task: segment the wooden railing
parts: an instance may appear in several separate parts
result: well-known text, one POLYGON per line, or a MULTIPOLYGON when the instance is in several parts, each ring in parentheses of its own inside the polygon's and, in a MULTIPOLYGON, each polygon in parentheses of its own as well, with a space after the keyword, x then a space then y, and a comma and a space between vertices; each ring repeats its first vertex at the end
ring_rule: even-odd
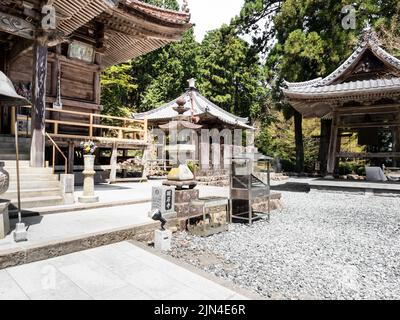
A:
POLYGON ((55 160, 56 150, 61 154, 64 159, 64 171, 66 175, 68 172, 68 160, 67 158, 56 143, 55 142, 47 132, 46 135, 51 142, 53 146, 52 162, 53 170, 53 175, 55 172, 55 165, 56 161, 55 160))
MULTIPOLYGON (((129 118, 118 117, 96 114, 47 108, 46 109, 46 132, 53 138, 66 138, 84 140, 115 142, 136 143, 147 144, 148 130, 147 120, 137 120, 129 118), (77 120, 61 120, 66 117, 75 118, 77 120), (88 133, 81 134, 83 128, 88 133), (74 133, 74 128, 76 133, 74 133)), ((29 135, 28 125, 31 119, 29 115, 18 115, 18 122, 26 122, 26 130, 20 128, 19 135, 29 135)), ((32 107, 28 106, 20 108, 30 109, 32 107)), ((26 114, 30 114, 30 110, 27 110, 26 114)))

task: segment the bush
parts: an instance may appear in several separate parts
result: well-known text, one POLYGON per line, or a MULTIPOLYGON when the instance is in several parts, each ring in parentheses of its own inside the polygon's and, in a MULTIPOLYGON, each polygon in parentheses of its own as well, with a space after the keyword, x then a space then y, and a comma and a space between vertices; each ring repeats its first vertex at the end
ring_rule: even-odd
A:
POLYGON ((354 161, 350 162, 341 162, 339 165, 339 174, 342 175, 357 174, 361 176, 365 175, 365 163, 361 162, 354 161))

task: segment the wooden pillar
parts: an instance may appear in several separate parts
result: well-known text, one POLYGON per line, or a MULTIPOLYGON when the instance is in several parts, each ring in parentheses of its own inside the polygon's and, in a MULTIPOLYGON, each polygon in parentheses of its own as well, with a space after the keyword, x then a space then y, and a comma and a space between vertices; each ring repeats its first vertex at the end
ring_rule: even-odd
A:
MULTIPOLYGON (((395 127, 393 131, 393 151, 396 152, 400 152, 400 127, 398 126, 399 127, 395 127)), ((393 166, 396 167, 400 165, 400 159, 398 158, 394 158, 393 161, 393 166)), ((399 118, 400 120, 400 115, 399 118)))
POLYGON ((75 150, 75 146, 73 142, 69 142, 68 145, 68 166, 67 171, 68 169, 68 174, 73 174, 74 172, 74 168, 75 150))
POLYGON ((110 161, 111 170, 110 173, 110 179, 109 177, 110 182, 112 182, 116 181, 117 175, 117 165, 118 151, 118 147, 117 143, 114 143, 112 149, 112 153, 110 161))
POLYGON ((337 150, 338 136, 339 131, 338 128, 338 117, 336 112, 333 112, 333 117, 331 131, 329 149, 328 156, 327 169, 327 173, 329 178, 333 178, 333 175, 335 171, 336 157, 337 150))
POLYGON ((30 163, 32 167, 45 167, 45 112, 46 104, 45 100, 46 96, 47 62, 48 47, 44 44, 36 42, 34 47, 33 54, 34 57, 33 62, 32 96, 32 109, 31 113, 32 129, 32 136, 30 158, 30 163))
POLYGON ((325 120, 321 119, 321 134, 319 150, 319 159, 321 166, 321 172, 322 174, 326 174, 327 170, 327 164, 329 149, 331 130, 332 124, 332 120, 325 120))

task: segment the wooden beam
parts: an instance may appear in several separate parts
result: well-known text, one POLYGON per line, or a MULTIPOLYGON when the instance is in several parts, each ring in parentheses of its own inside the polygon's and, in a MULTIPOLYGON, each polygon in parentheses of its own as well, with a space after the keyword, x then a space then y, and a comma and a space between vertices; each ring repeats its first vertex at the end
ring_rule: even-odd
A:
POLYGON ((383 113, 381 114, 390 113, 396 113, 399 111, 400 105, 398 104, 387 104, 389 105, 371 106, 347 107, 342 107, 337 109, 339 116, 352 115, 377 114, 383 113))
POLYGON ((21 56, 25 55, 30 51, 33 49, 33 45, 34 45, 33 41, 31 41, 27 39, 22 39, 22 40, 15 42, 15 44, 8 53, 7 56, 8 63, 10 66, 14 64, 21 56))
POLYGON ((34 48, 33 78, 32 83, 32 103, 31 116, 32 134, 30 158, 30 163, 32 167, 45 167, 45 131, 46 89, 47 67, 47 53, 48 49, 47 45, 37 42, 36 41, 34 48))
POLYGON ((340 128, 371 128, 380 127, 378 128, 387 127, 396 127, 400 126, 400 122, 390 122, 386 123, 382 122, 376 122, 374 123, 355 123, 341 124, 337 126, 340 128))
POLYGON ((341 152, 336 154, 337 159, 338 158, 360 158, 358 159, 367 158, 394 158, 392 157, 400 158, 400 152, 390 152, 370 153, 357 153, 345 152, 341 152))
POLYGON ((34 25, 23 19, 0 11, 0 31, 4 32, 31 40, 34 39, 34 34, 36 29, 34 25))
POLYGON ((68 142, 68 174, 73 174, 74 172, 74 166, 75 150, 75 146, 74 142, 68 142))

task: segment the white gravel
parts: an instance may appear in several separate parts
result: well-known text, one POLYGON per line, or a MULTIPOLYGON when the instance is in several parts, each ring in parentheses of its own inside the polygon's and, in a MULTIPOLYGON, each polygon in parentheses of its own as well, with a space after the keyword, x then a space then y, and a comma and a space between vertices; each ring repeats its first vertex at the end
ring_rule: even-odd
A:
POLYGON ((270 223, 262 221, 251 226, 243 225, 232 225, 230 232, 206 238, 193 237, 182 232, 174 237, 172 255, 218 276, 232 281, 238 285, 256 292, 265 298, 278 299, 400 299, 400 198, 368 197, 356 195, 321 193, 293 193, 283 192, 284 210, 273 213, 270 223))

